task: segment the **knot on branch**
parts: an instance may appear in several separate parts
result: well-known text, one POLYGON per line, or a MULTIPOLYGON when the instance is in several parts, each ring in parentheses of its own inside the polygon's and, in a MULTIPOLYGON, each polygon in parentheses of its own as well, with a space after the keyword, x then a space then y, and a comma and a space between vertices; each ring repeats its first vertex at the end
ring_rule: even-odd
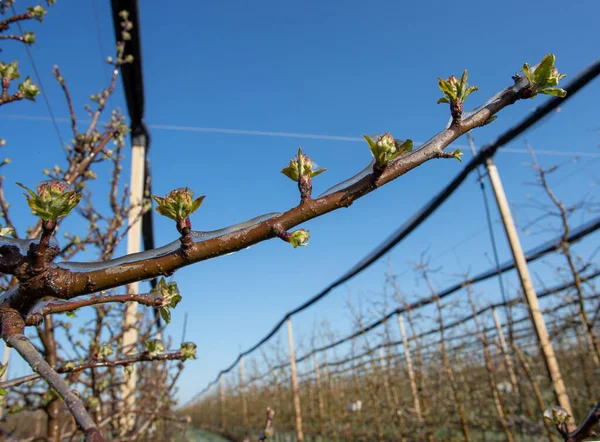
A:
POLYGON ((0 272, 7 274, 13 274, 16 272, 17 268, 23 265, 25 261, 25 257, 21 254, 19 248, 13 245, 4 245, 0 247, 0 272))
POLYGON ((27 255, 27 259, 30 264, 27 271, 32 276, 37 275, 47 268, 48 264, 52 262, 58 255, 60 251, 59 247, 53 244, 44 244, 41 240, 40 243, 32 243, 29 248, 27 255))
POLYGON ((32 326, 36 327, 42 324, 43 320, 43 315, 39 313, 33 313, 29 315, 28 315, 25 320, 25 325, 28 326, 32 326))
POLYGON ((2 308, 0 311, 0 333, 2 338, 9 346, 9 337, 16 335, 23 335, 24 331, 25 323, 20 313, 13 309, 9 308, 2 308))
POLYGON ((188 260, 191 256, 191 252, 195 245, 191 235, 191 224, 188 217, 184 220, 177 222, 177 228, 181 235, 180 239, 182 255, 188 260))

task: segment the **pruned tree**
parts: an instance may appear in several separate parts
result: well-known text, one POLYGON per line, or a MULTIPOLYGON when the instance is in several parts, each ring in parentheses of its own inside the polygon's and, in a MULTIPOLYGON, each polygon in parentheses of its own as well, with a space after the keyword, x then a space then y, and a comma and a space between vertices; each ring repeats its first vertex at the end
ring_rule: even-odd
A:
MULTIPOLYGON (((511 84, 470 112, 464 111, 464 102, 478 87, 468 85, 466 69, 460 79, 453 76, 438 81, 443 97, 438 101, 449 105, 451 118, 447 125, 426 143, 413 151, 413 141, 396 139, 389 133, 365 137, 373 159, 362 172, 313 198, 313 178, 324 172, 300 149, 281 172, 299 186, 299 202, 286 211, 265 214, 239 224, 208 232, 192 230, 191 216, 201 207, 204 196, 196 197, 188 187, 173 190, 163 197, 153 196, 158 213, 173 220, 178 239, 160 248, 117 258, 113 257, 115 249, 129 230, 124 221, 132 209, 142 214, 151 208, 151 201, 143 200, 141 209, 128 204, 128 190, 121 184, 120 167, 128 131, 124 117, 117 111, 111 111, 108 123, 102 128, 99 119, 108 112, 108 102, 113 94, 120 66, 133 60, 124 45, 132 26, 127 11, 122 11, 122 41, 117 43, 115 56, 106 60, 114 68, 110 83, 91 98, 95 105, 84 106, 92 121, 81 131, 66 78, 57 66, 53 73, 64 94, 69 108, 73 140, 65 149, 65 167, 57 166, 44 172, 50 178, 31 189, 22 184, 28 204, 38 222, 27 230, 13 221, 0 181, 0 206, 5 225, 0 238, 0 270, 3 275, 3 293, 0 297, 0 325, 2 337, 47 384, 40 403, 48 415, 48 439, 56 441, 68 434, 84 433, 86 441, 102 441, 106 437, 150 440, 156 432, 157 418, 176 419, 168 413, 172 390, 180 371, 159 370, 154 366, 169 360, 183 361, 195 357, 195 344, 183 343, 179 349, 168 351, 164 342, 152 338, 152 321, 147 321, 139 342, 139 354, 124 353, 121 342, 125 327, 110 328, 124 317, 123 304, 134 302, 159 311, 168 323, 171 311, 183 299, 175 283, 162 279, 157 289, 148 294, 122 294, 126 284, 148 279, 169 276, 181 268, 241 250, 263 241, 278 238, 296 247, 307 245, 310 235, 304 227, 293 231, 294 227, 338 209, 349 207, 355 201, 433 159, 461 159, 461 150, 447 151, 448 146, 459 137, 476 128, 491 123, 502 109, 517 102, 541 94, 564 96, 566 92, 556 87, 564 75, 557 72, 554 55, 548 54, 534 67, 524 64, 521 75, 515 75, 511 84), (161 382, 162 388, 138 392, 146 409, 120 409, 126 398, 119 397, 115 385, 123 382, 126 373, 118 372, 116 367, 143 364, 147 377, 138 382, 161 382), (101 162, 111 165, 109 212, 101 211, 87 186, 101 162), (77 340, 66 321, 59 320, 57 314, 74 312, 85 307, 93 308, 96 318, 82 327, 86 340, 77 340), (83 235, 65 234, 67 244, 61 247, 56 239, 64 218, 77 214, 87 221, 83 235), (138 422, 132 429, 120 427, 115 417, 117 413, 138 415, 138 422), (92 247, 98 250, 98 262, 76 262, 78 253, 92 247), (67 431, 64 423, 70 421, 59 414, 64 402, 76 427, 67 431), (40 346, 27 336, 26 327, 36 327, 40 346), (72 352, 70 357, 62 341, 69 342, 72 352), (56 342, 58 330, 61 334, 61 343, 56 342)), ((39 4, 17 14, 12 0, 0 2, 0 39, 33 45, 34 33, 21 31, 20 24, 43 19, 47 11, 39 4)), ((18 62, 0 62, 2 82, 0 105, 22 100, 34 101, 40 90, 29 76, 21 81, 18 62)), ((0 384, 4 388, 13 388, 30 378, 0 384)), ((273 415, 267 413, 266 435, 273 415)), ((30 392, 21 395, 27 399, 36 394, 30 392)))

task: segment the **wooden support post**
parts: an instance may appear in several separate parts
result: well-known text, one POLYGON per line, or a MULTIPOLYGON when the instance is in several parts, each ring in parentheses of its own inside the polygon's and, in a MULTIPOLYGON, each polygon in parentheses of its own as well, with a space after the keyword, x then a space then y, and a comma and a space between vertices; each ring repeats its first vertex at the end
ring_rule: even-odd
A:
MULTIPOLYGON (((144 180, 145 170, 145 145, 133 145, 132 150, 130 189, 130 210, 128 215, 129 229, 127 236, 127 255, 140 252, 141 236, 141 216, 143 194, 145 186, 144 180)), ((125 330, 123 336, 123 354, 128 355, 137 353, 138 330, 136 325, 138 321, 137 315, 138 309, 138 302, 129 302, 126 307, 125 320, 125 330)), ((124 408, 132 411, 135 407, 137 377, 136 364, 131 364, 130 369, 130 374, 121 390, 121 394, 124 401, 124 408)), ((133 414, 126 414, 122 425, 126 431, 134 426, 135 418, 133 414)), ((139 282, 127 284, 127 294, 139 294, 139 282)))
POLYGON ((248 416, 247 395, 245 381, 244 360, 242 356, 240 359, 240 385, 242 405, 242 418, 244 429, 247 430, 248 428, 248 416))
POLYGON ((293 338, 291 318, 288 317, 287 321, 288 341, 290 353, 291 378, 292 384, 292 391, 296 425, 297 441, 302 442, 303 440, 302 420, 300 404, 299 389, 298 385, 296 361, 293 338))
POLYGON ((511 383, 513 390, 513 394, 517 395, 519 390, 516 376, 512 359, 506 343, 505 337, 502 328, 498 315, 495 308, 492 308, 492 313, 496 328, 500 344, 501 351, 503 355, 511 383))
MULTIPOLYGON (((309 433, 314 433, 315 425, 315 406, 314 408, 315 400, 315 396, 313 380, 309 375, 305 382, 307 386, 308 390, 308 422, 305 421, 304 425, 308 430, 309 433)), ((305 358, 305 364, 307 368, 306 373, 309 373, 310 367, 310 360, 305 358)))
POLYGON ((565 409, 572 417, 573 413, 570 402, 560 371, 553 347, 550 341, 544 318, 539 306, 539 302, 532 284, 526 260, 520 242, 516 228, 497 168, 492 158, 488 158, 486 165, 498 207, 509 243, 524 295, 526 300, 533 325, 542 353, 547 370, 553 386, 554 393, 559 405, 565 409))
POLYGON ((399 313, 397 316, 398 322, 403 344, 404 352, 407 368, 415 410, 415 412, 420 422, 422 421, 422 417, 421 406, 418 391, 417 384, 412 362, 408 341, 402 316, 399 313))
POLYGON ((319 365, 316 353, 313 353, 314 368, 315 374, 315 379, 318 409, 319 422, 318 426, 319 430, 319 435, 324 436, 324 408, 323 395, 321 385, 321 381, 320 374, 319 365))
POLYGON ((219 379, 220 393, 219 391, 220 414, 220 428, 222 432, 226 429, 225 406, 225 391, 224 378, 223 374, 220 374, 219 379))

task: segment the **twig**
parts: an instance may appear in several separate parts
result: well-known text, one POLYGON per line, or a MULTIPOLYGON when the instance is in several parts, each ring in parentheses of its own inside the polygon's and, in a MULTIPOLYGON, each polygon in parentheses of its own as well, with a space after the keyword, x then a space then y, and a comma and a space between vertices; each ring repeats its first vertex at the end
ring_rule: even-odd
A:
POLYGON ((25 320, 26 325, 35 326, 39 325, 43 316, 48 314, 70 312, 83 307, 88 306, 114 302, 116 303, 135 302, 151 307, 159 307, 163 305, 165 299, 153 293, 148 294, 138 294, 108 295, 97 295, 85 299, 57 304, 47 304, 38 312, 29 315, 25 320))
POLYGON ((263 430, 259 436, 258 440, 261 442, 266 440, 273 435, 272 424, 273 419, 275 414, 274 410, 269 407, 267 407, 266 414, 266 420, 265 425, 263 430))
MULTIPOLYGON (((146 352, 123 359, 115 360, 95 361, 77 365, 65 364, 55 369, 56 374, 72 373, 93 368, 122 366, 140 362, 153 361, 180 360, 184 354, 179 350, 154 356, 151 356, 146 352)), ((8 388, 13 387, 44 377, 43 375, 38 373, 25 376, 0 383, 0 388, 8 388)), ((51 367, 49 368, 54 371, 55 370, 51 367)))

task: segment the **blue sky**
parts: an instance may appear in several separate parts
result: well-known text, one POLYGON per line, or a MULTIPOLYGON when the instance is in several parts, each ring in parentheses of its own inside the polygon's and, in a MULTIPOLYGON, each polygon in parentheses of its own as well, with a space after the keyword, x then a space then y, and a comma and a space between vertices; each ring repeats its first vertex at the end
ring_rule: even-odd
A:
MULTIPOLYGON (((153 190, 158 196, 183 185, 208 196, 192 220, 195 230, 213 230, 268 212, 288 210, 298 201, 297 187, 280 173, 300 146, 327 171, 313 182, 317 194, 362 169, 370 160, 366 142, 227 133, 227 129, 353 137, 390 130, 396 137, 424 141, 447 124, 448 106, 438 105, 437 78, 469 70, 470 82, 481 89, 469 98, 467 108, 475 107, 507 85, 525 61, 535 65, 548 52, 556 53, 558 69, 572 77, 598 57, 597 19, 600 9, 597 1, 581 1, 574 7, 558 1, 452 2, 327 2, 227 1, 202 3, 182 0, 171 4, 148 0, 140 2, 144 78, 146 91, 146 120, 152 128, 153 190), (222 132, 206 132, 202 128, 219 128, 222 132)), ((189 362, 180 383, 182 400, 188 399, 236 357, 237 353, 262 337, 281 316, 338 277, 390 234, 461 169, 459 162, 436 160, 425 165, 345 209, 306 224, 312 235, 310 246, 294 250, 282 241, 270 241, 236 254, 183 269, 175 275, 185 299, 174 312, 170 332, 178 342, 185 312, 189 314, 187 338, 198 343, 198 360, 189 362)), ((555 176, 558 194, 569 202, 585 191, 598 200, 598 187, 600 86, 598 79, 575 98, 495 157, 510 201, 523 204, 527 194, 540 192, 523 183, 532 179, 523 150, 526 139, 538 150, 560 151, 569 155, 539 155, 542 165, 566 163, 555 176), (586 154, 576 161, 573 152, 586 154)), ((80 117, 88 97, 104 85, 110 68, 102 61, 114 45, 109 3, 96 0, 100 33, 96 29, 93 1, 60 0, 48 13, 43 25, 25 26, 36 32, 38 43, 31 49, 54 114, 61 120, 69 115, 60 89, 50 74, 53 64, 58 64, 70 88, 80 117)), ((427 247, 434 264, 444 268, 434 279, 439 288, 456 280, 454 274, 488 269, 490 250, 480 192, 474 176, 438 212, 389 255, 398 274, 427 247)), ((33 221, 15 181, 33 185, 43 178, 42 169, 65 163, 43 99, 34 104, 22 102, 0 108, 1 136, 9 141, 2 153, 14 162, 3 170, 7 196, 12 203, 14 218, 30 225, 33 221)), ((367 303, 381 294, 387 263, 385 259, 294 320, 296 333, 309 339, 314 322, 326 319, 343 334, 353 326, 345 305, 349 293, 367 303)), ((489 142, 546 100, 542 96, 505 109, 494 123, 473 133, 477 144, 489 142)), ((32 72, 23 46, 3 43, 2 60, 20 59, 23 73, 32 72)), ((156 216, 156 241, 159 246, 177 238, 171 221, 156 216)), ((416 297, 425 288, 408 272, 400 279, 403 289, 416 297)), ((481 285, 480 302, 499 299, 496 284, 481 285)), ((525 250, 551 237, 547 235, 522 236, 525 250)), ((99 202, 104 201, 109 177, 100 175, 97 184, 99 202)), ((509 257, 501 229, 495 224, 502 261, 509 257)), ((599 241, 596 234, 577 249, 588 254, 599 241)), ((111 106, 124 108, 121 82, 111 106)), ((62 138, 69 139, 69 125, 58 120, 62 138)), ((520 222, 529 214, 519 205, 515 215, 520 222)), ((546 265, 535 270, 550 279, 546 265)))

